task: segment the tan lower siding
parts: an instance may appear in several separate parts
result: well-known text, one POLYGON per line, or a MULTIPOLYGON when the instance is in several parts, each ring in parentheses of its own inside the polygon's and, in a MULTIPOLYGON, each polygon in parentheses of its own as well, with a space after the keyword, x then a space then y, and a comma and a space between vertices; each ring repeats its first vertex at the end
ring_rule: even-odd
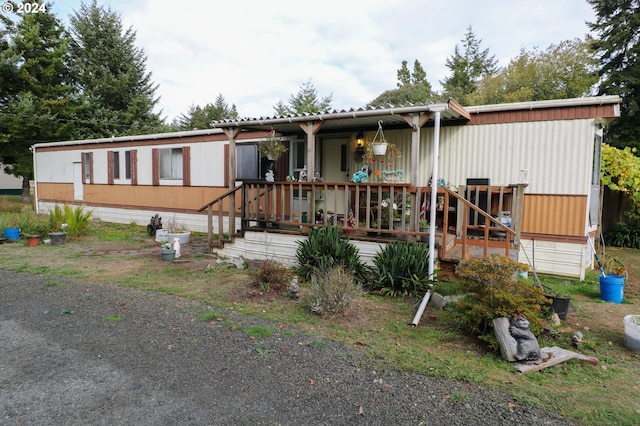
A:
POLYGON ((526 233, 559 235, 564 236, 584 236, 585 230, 585 214, 586 210, 587 196, 573 195, 547 195, 525 194, 522 232, 526 233))
MULTIPOLYGON (((120 208, 152 208, 174 210, 196 210, 226 192, 228 188, 208 187, 156 186, 108 185, 84 185, 84 204, 120 208)), ((61 203, 73 203, 73 184, 39 183, 38 188, 38 199, 61 203)))

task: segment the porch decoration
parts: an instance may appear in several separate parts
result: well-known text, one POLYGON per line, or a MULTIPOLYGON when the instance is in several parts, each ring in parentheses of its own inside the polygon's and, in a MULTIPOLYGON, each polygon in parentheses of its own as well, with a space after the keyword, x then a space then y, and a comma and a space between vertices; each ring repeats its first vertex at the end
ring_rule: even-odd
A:
POLYGON ((378 122, 379 127, 378 131, 371 142, 366 144, 365 151, 363 156, 364 164, 369 166, 370 173, 376 182, 392 182, 396 183, 404 181, 404 171, 395 169, 397 160, 401 157, 401 153, 396 144, 388 142, 382 130, 382 121, 378 122))
POLYGON ((279 159, 281 155, 287 151, 287 147, 281 142, 280 138, 275 136, 275 129, 272 128, 268 137, 262 142, 258 145, 258 149, 261 156, 267 158, 268 160, 275 161, 279 159))
POLYGON ((379 119, 378 124, 378 129, 371 144, 371 148, 374 155, 379 156, 385 155, 388 147, 388 143, 382 129, 382 125, 383 121, 379 119))

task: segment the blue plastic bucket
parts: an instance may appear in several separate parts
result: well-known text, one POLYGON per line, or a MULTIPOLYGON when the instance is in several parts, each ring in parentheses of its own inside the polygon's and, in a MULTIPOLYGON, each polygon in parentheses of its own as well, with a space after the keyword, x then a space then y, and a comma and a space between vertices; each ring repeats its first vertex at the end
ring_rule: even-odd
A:
POLYGON ((16 227, 14 228, 4 228, 4 238, 15 240, 19 240, 20 234, 20 229, 16 227))
POLYGON ((600 289, 601 299, 605 301, 617 303, 619 304, 623 302, 623 297, 624 277, 617 275, 608 275, 606 276, 600 276, 600 289))

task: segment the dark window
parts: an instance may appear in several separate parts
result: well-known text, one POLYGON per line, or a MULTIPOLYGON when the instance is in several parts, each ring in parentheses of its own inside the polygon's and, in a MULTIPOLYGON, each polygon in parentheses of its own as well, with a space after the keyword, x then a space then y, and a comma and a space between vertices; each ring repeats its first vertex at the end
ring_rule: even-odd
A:
POLYGON ((259 168, 258 157, 259 156, 256 144, 236 144, 236 180, 247 180, 258 179, 259 168))
POLYGON ((84 155, 83 161, 84 165, 84 174, 83 178, 86 180, 90 180, 91 178, 91 153, 86 152, 84 155))
POLYGON ((125 179, 131 179, 131 151, 125 151, 125 179))
POLYGON ((119 153, 120 152, 117 151, 113 152, 113 178, 116 179, 120 179, 120 162, 119 153))

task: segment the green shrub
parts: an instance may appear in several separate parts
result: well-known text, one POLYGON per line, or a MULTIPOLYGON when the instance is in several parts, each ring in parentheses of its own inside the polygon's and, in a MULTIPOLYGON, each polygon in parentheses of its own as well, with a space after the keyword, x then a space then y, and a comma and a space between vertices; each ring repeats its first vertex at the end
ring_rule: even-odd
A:
POLYGON ((85 212, 83 206, 77 206, 74 208, 66 204, 62 208, 56 204, 51 212, 50 210, 49 225, 50 230, 58 231, 58 232, 62 230, 62 225, 66 223, 67 227, 66 231, 68 236, 72 238, 84 234, 88 229, 93 212, 92 210, 85 212))
POLYGON ((429 250, 428 245, 409 242, 393 242, 382 248, 376 255, 373 260, 375 267, 373 274, 377 277, 369 285, 380 294, 395 297, 399 297, 422 294, 427 291, 429 285, 432 281, 429 276, 429 250))
POLYGON ((252 285, 259 288, 264 292, 273 291, 281 292, 287 290, 289 284, 293 276, 293 272, 281 263, 271 260, 260 261, 256 268, 251 271, 252 279, 252 285))
POLYGON ((456 274, 460 279, 463 290, 468 294, 458 301, 454 309, 454 314, 469 331, 492 344, 496 343, 491 321, 496 318, 515 316, 519 314, 525 315, 531 324, 531 330, 536 334, 540 333, 542 325, 540 315, 543 306, 549 302, 540 288, 525 280, 517 278, 518 267, 516 262, 502 255, 493 255, 489 257, 460 262, 456 270, 456 274))
POLYGON ((305 281, 310 280, 312 275, 316 270, 325 271, 336 267, 341 266, 347 271, 351 272, 358 283, 364 283, 368 278, 369 270, 364 263, 360 261, 359 250, 349 240, 342 238, 340 229, 330 226, 326 227, 312 228, 309 233, 308 238, 297 243, 298 247, 296 253, 297 264, 295 268, 296 273, 305 281))
POLYGON ((620 221, 612 230, 605 232, 604 237, 605 243, 612 246, 619 247, 640 248, 640 225, 631 225, 620 221))
POLYGON ((329 314, 334 314, 347 310, 354 298, 363 295, 361 284, 357 283, 352 273, 346 270, 342 267, 338 266, 327 270, 316 270, 312 275, 309 288, 304 298, 305 305, 309 307, 312 312, 322 315, 329 314))

